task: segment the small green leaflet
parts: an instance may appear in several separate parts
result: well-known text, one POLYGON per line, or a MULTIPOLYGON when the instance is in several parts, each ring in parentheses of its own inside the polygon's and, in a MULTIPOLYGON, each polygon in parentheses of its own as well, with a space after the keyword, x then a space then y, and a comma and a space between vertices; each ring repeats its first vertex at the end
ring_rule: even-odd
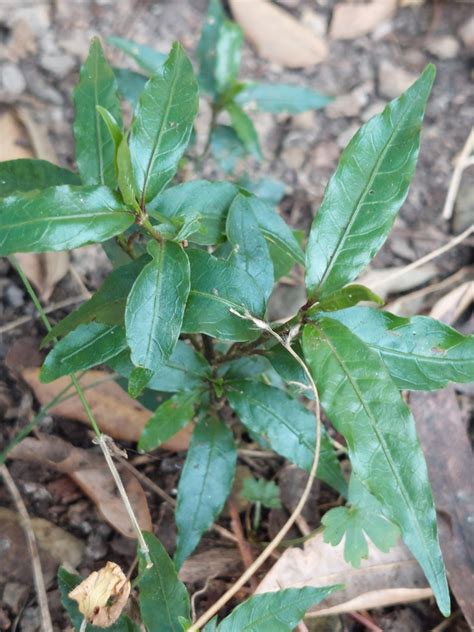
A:
POLYGON ((447 616, 450 610, 449 594, 443 561, 437 535, 436 514, 425 461, 416 433, 415 422, 380 357, 343 325, 329 318, 324 318, 313 324, 305 325, 303 332, 303 348, 305 357, 319 390, 322 405, 334 426, 346 439, 353 472, 382 505, 387 516, 399 526, 405 543, 422 567, 436 597, 441 612, 447 616))
POLYGON ((41 381, 45 383, 50 382, 64 375, 69 375, 78 371, 85 370, 106 362, 123 351, 127 346, 123 327, 112 327, 98 323, 90 323, 81 325, 58 342, 46 358, 41 370, 40 377, 41 381))
POLYGON ((362 559, 367 559, 369 554, 366 536, 383 552, 387 553, 395 544, 400 535, 398 527, 384 516, 381 504, 364 487, 353 474, 349 486, 349 507, 335 507, 325 513, 321 521, 324 526, 324 541, 336 547, 345 535, 344 554, 344 559, 357 569, 362 559))
POLYGON ((179 579, 174 564, 159 541, 152 533, 144 532, 143 536, 148 546, 153 566, 149 569, 142 552, 138 549, 139 569, 138 583, 139 589, 140 612, 142 620, 148 632, 182 632, 182 627, 179 621, 180 616, 186 619, 190 619, 190 607, 189 596, 185 586, 179 579))
MULTIPOLYGON (((226 393, 229 403, 244 425, 252 431, 264 436, 275 451, 306 471, 310 470, 313 462, 315 445, 316 429, 315 416, 298 401, 279 389, 254 380, 231 381, 226 386, 226 393)), ((343 495, 347 495, 347 486, 341 471, 340 466, 329 438, 322 427, 320 462, 317 471, 317 477, 332 486, 343 495)))
POLYGON ((262 111, 274 113, 285 112, 291 114, 297 114, 305 111, 321 109, 331 102, 333 98, 321 94, 307 87, 293 85, 254 83, 250 83, 234 98, 239 105, 249 104, 249 107, 262 111))
POLYGON ((215 69, 216 65, 216 52, 220 29, 225 17, 220 0, 210 0, 209 2, 207 15, 202 30, 197 52, 199 63, 199 84, 203 90, 213 96, 217 96, 216 77, 215 69))
POLYGON ((81 69, 79 82, 74 92, 75 115, 74 124, 74 132, 76 147, 76 160, 81 177, 84 184, 103 184, 114 187, 116 182, 115 165, 115 150, 113 141, 101 116, 95 107, 101 106, 110 112, 121 127, 121 112, 119 100, 117 94, 117 84, 114 73, 104 55, 99 38, 92 38, 88 57, 81 69))
POLYGON ((189 249, 187 253, 191 264, 191 289, 186 307, 183 325, 182 329, 183 333, 205 333, 211 336, 225 340, 242 341, 254 339, 258 336, 258 331, 252 323, 234 314, 229 310, 233 309, 240 313, 246 309, 255 316, 262 318, 265 310, 265 302, 263 292, 253 279, 244 270, 217 258, 202 250, 189 249))
POLYGON ((38 252, 66 250, 106 240, 126 230, 134 221, 134 215, 126 209, 118 195, 105 186, 93 186, 81 187, 64 185, 26 193, 19 193, 3 199, 0 215, 0 257, 19 252, 38 252))
POLYGON ((175 43, 160 73, 156 75, 146 84, 140 99, 130 132, 129 143, 132 165, 135 178, 135 195, 138 200, 147 203, 165 187, 175 174, 180 160, 188 144, 198 106, 198 88, 191 63, 180 44, 175 43))
POLYGON ((134 180, 133 169, 127 135, 123 136, 117 149, 117 174, 118 186, 124 201, 128 206, 135 210, 140 210, 139 205, 136 199, 134 189, 134 180))
POLYGON ((198 544, 203 533, 208 530, 221 511, 231 490, 235 472, 237 453, 233 434, 222 421, 209 416, 199 422, 194 431, 178 486, 178 499, 175 517, 178 531, 176 552, 174 558, 176 566, 180 568, 185 559, 189 556, 198 544))
POLYGON ((277 484, 273 481, 267 481, 263 479, 257 479, 253 478, 245 478, 243 482, 243 488, 241 494, 243 498, 253 503, 260 503, 267 508, 281 508, 280 490, 277 484))
POLYGON ((41 189, 64 184, 75 185, 80 185, 80 179, 78 175, 66 169, 61 168, 45 160, 27 159, 18 159, 0 162, 0 198, 6 197, 16 192, 24 192, 41 189))
POLYGON ((184 391, 174 395, 163 403, 158 408, 147 423, 140 437, 138 444, 139 450, 151 451, 161 446, 161 444, 168 440, 191 421, 194 415, 194 408, 196 403, 200 396, 200 393, 193 391, 184 391))
POLYGON ((152 261, 145 266, 134 283, 127 300, 125 312, 125 322, 127 341, 131 351, 131 358, 134 365, 150 372, 149 379, 168 360, 176 344, 180 333, 184 310, 188 296, 190 285, 189 261, 181 246, 173 242, 166 241, 161 245, 153 241, 148 246, 152 261))
POLYGON ((474 380, 474 335, 465 336, 445 324, 425 316, 419 316, 404 318, 368 307, 358 307, 330 313, 326 316, 339 321, 347 327, 362 341, 379 354, 399 389, 408 390, 433 390, 445 387, 450 381, 456 383, 467 383, 474 380))
POLYGON ((217 632, 292 632, 302 619, 309 608, 318 604, 335 591, 343 587, 339 585, 332 586, 295 588, 268 593, 254 595, 235 608, 217 627, 217 632))
POLYGON ((262 155, 256 130, 251 120, 239 105, 233 101, 225 104, 225 108, 230 116, 232 126, 244 146, 248 152, 258 159, 262 159, 262 155))
POLYGON ((315 304, 306 312, 308 316, 320 312, 332 312, 356 305, 362 301, 367 301, 374 302, 379 305, 383 305, 384 301, 365 286, 354 284, 345 287, 335 291, 325 297, 315 304))
POLYGON ((267 300, 271 294, 274 282, 273 266, 266 241, 261 232, 256 218, 252 209, 252 197, 240 193, 234 199, 227 214, 226 231, 228 239, 234 250, 229 261, 245 270, 256 282, 262 290, 267 300))
POLYGON ((149 78, 141 74, 125 68, 118 68, 114 67, 113 69, 117 82, 119 95, 131 104, 134 110, 139 100, 139 98, 149 78))
POLYGON ((153 75, 162 71, 162 67, 166 60, 166 54, 157 51, 147 46, 139 44, 131 40, 122 38, 117 36, 108 36, 108 42, 121 50, 130 57, 149 74, 153 75))
POLYGON ((322 204, 312 224, 306 255, 306 284, 311 297, 325 296, 356 278, 361 270, 367 265, 385 241, 399 209, 407 196, 410 182, 414 173, 419 150, 420 132, 425 107, 435 76, 435 67, 429 64, 420 77, 402 96, 388 104, 382 114, 374 117, 360 128, 342 154, 338 168, 328 184, 322 204))
POLYGON ((215 76, 218 94, 222 94, 234 85, 237 79, 241 62, 241 50, 243 42, 243 35, 240 28, 236 23, 229 20, 224 20, 220 28, 215 53, 216 57, 215 64, 215 76))

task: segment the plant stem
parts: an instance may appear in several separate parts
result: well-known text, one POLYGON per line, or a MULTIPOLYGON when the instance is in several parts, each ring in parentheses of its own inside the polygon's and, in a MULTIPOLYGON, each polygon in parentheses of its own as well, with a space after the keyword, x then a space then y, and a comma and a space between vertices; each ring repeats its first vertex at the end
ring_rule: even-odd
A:
POLYGON ((149 219, 147 214, 140 219, 140 224, 150 236, 161 244, 163 243, 163 236, 158 232, 154 228, 149 219))

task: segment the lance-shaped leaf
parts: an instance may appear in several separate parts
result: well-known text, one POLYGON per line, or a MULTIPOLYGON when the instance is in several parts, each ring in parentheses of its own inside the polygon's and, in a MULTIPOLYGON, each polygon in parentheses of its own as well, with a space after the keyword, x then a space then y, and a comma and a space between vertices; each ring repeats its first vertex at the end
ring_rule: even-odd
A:
MULTIPOLYGON (((264 436, 274 450, 298 466, 307 471, 311 469, 314 457, 316 432, 316 417, 298 401, 279 389, 254 380, 230 381, 226 387, 226 394, 230 404, 244 425, 252 431, 264 436)), ((321 428, 321 446, 320 459, 317 471, 317 477, 326 482, 345 496, 347 492, 347 486, 341 471, 340 466, 331 443, 324 428, 321 428)))
POLYGON ((243 159, 247 153, 245 147, 232 127, 228 125, 222 125, 220 124, 215 126, 211 134, 211 140, 210 147, 212 155, 214 159, 225 173, 229 174, 233 173, 238 160, 243 159))
POLYGON ((417 316, 410 318, 404 318, 368 307, 358 307, 327 314, 330 319, 334 318, 343 324, 381 357, 392 378, 400 389, 411 390, 433 390, 445 387, 449 382, 466 383, 474 380, 474 335, 465 336, 445 324, 426 316, 417 316))
POLYGON ((235 100, 240 104, 249 104, 250 107, 262 111, 274 113, 286 112, 290 114, 296 114, 311 110, 315 110, 323 108, 334 99, 321 94, 309 88, 302 86, 278 84, 253 83, 248 85, 236 95, 235 100))
POLYGON ((272 632, 292 632, 302 619, 309 608, 319 603, 326 598, 333 592, 341 587, 339 584, 334 586, 294 588, 268 593, 254 595, 235 608, 217 627, 217 632, 261 632, 265 631, 272 632))
POLYGON ((166 54, 159 52, 152 48, 145 45, 139 44, 131 40, 115 36, 109 36, 108 42, 119 49, 131 58, 148 73, 152 75, 161 72, 163 65, 166 60, 166 54))
POLYGON ((127 345, 123 327, 112 327, 98 323, 90 323, 81 325, 58 342, 47 356, 41 370, 40 377, 41 381, 45 383, 50 382, 62 376, 71 374, 78 371, 85 370, 106 362, 123 351, 127 345))
POLYGON ((178 499, 176 511, 176 520, 178 532, 176 553, 173 559, 178 569, 197 546, 203 533, 208 530, 222 509, 231 489, 234 477, 237 454, 233 434, 221 420, 210 417, 201 421, 195 428, 178 487, 178 499))
POLYGON ((251 120, 238 104, 232 101, 224 105, 230 117, 232 126, 240 140, 250 154, 254 155, 256 158, 261 159, 262 157, 261 151, 256 130, 251 120))
POLYGON ((259 330, 250 322, 232 313, 231 309, 241 313, 247 309, 254 316, 263 317, 265 309, 265 299, 262 291, 255 281, 243 270, 223 260, 216 258, 202 250, 187 250, 191 266, 191 288, 187 305, 182 329, 184 333, 205 333, 211 336, 225 340, 243 341, 253 339, 258 336, 259 330))
POLYGON ((152 416, 143 430, 138 443, 138 448, 142 450, 149 451, 156 449, 163 443, 169 439, 190 422, 194 415, 194 406, 200 394, 194 391, 188 392, 184 391, 173 396, 161 404, 152 416))
POLYGON ((66 169, 61 168, 47 161, 27 158, 0 162, 0 198, 6 197, 16 192, 24 192, 46 188, 65 184, 74 185, 80 184, 80 179, 78 175, 66 169))
POLYGON ((189 596, 183 583, 179 580, 174 564, 159 541, 153 534, 144 531, 143 535, 148 546, 153 567, 147 569, 147 561, 142 552, 138 550, 139 567, 138 584, 140 593, 139 597, 141 618, 148 632, 180 632, 184 631, 178 618, 190 619, 190 607, 189 596))
POLYGON ((198 88, 191 63, 180 44, 175 43, 160 73, 154 76, 146 85, 142 94, 131 129, 129 140, 131 158, 135 179, 135 193, 138 200, 148 202, 160 192, 175 174, 180 160, 188 144, 198 105, 198 88))
POLYGON ((203 90, 213 96, 217 95, 215 66, 216 68, 216 50, 221 26, 224 20, 225 16, 220 0, 210 0, 206 17, 202 30, 197 52, 199 63, 199 83, 203 90))
POLYGON ((190 285, 189 261, 181 246, 173 242, 167 241, 160 245, 155 241, 149 243, 149 252, 153 260, 145 266, 137 278, 131 290, 126 303, 125 318, 127 341, 131 351, 131 358, 134 365, 150 372, 149 379, 168 360, 176 344, 180 333, 184 310, 188 296, 190 285))
POLYGON ((329 294, 319 301, 306 312, 308 316, 320 312, 330 312, 354 306, 363 301, 373 302, 382 306, 383 300, 368 288, 362 285, 355 284, 344 287, 329 294))
POLYGON ((266 241, 261 232, 256 218, 252 208, 251 197, 240 193, 235 198, 229 210, 226 223, 226 231, 228 239, 233 248, 233 252, 230 261, 247 272, 257 283, 262 289, 267 300, 273 288, 274 278, 273 265, 266 241))
POLYGON ((303 348, 305 357, 318 387, 323 407, 334 426, 346 439, 353 471, 370 493, 378 499, 390 519, 394 520, 400 528, 403 540, 421 565, 436 597, 440 610, 447 616, 450 610, 449 594, 443 561, 437 535, 436 514, 425 461, 416 433, 414 419, 379 356, 363 343, 346 327, 334 320, 323 318, 316 324, 306 324, 303 334, 303 348))
POLYGON ((126 230, 134 221, 134 215, 125 208, 119 196, 106 187, 102 186, 75 187, 65 185, 27 193, 20 193, 3 199, 0 210, 0 255, 4 256, 17 252, 37 252, 66 250, 97 242, 102 242, 126 230))
POLYGON ((406 198, 417 160, 419 149, 420 131, 425 107, 435 75, 435 67, 429 64, 418 80, 401 96, 387 105, 382 114, 374 117, 358 131, 342 154, 338 168, 328 184, 322 204, 312 225, 306 256, 306 285, 311 295, 326 295, 353 280, 374 256, 386 239, 400 207, 406 198))
POLYGON ((219 94, 223 93, 234 85, 237 79, 241 62, 241 51, 243 40, 243 35, 241 29, 236 23, 229 20, 224 20, 220 28, 216 47, 215 76, 217 86, 217 90, 219 94))
POLYGON ((148 80, 148 77, 137 72, 124 68, 118 68, 114 67, 113 69, 117 82, 119 95, 131 104, 134 110, 138 102, 141 94, 148 80))
POLYGON ((74 124, 74 134, 76 146, 76 161, 82 180, 84 184, 105 184, 114 188, 116 182, 115 165, 115 152, 114 143, 101 116, 96 107, 101 106, 110 112, 116 121, 121 125, 121 113, 119 100, 117 94, 117 83, 112 69, 105 58, 99 38, 93 38, 90 48, 88 57, 81 69, 79 82, 74 92, 75 115, 74 124))

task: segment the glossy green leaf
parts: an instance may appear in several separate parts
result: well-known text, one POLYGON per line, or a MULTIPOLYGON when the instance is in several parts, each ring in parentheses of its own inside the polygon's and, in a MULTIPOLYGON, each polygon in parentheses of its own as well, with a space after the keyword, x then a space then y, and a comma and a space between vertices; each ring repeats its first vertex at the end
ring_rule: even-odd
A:
POLYGON ((106 362, 123 351, 127 346, 123 327, 106 325, 98 323, 89 323, 81 325, 58 342, 47 356, 41 369, 40 378, 43 383, 50 382, 62 376, 85 370, 106 362))
POLYGON ((114 143, 115 153, 117 153, 120 144, 122 140, 123 136, 122 128, 112 114, 105 108, 97 104, 96 109, 101 116, 103 120, 107 127, 109 133, 114 143))
MULTIPOLYGON (((313 462, 315 446, 316 428, 315 416, 298 401, 279 389, 254 380, 242 380, 227 383, 226 392, 230 406, 234 409, 243 424, 251 430, 264 436, 275 451, 306 471, 310 470, 313 462)), ((347 492, 347 486, 341 471, 340 466, 331 443, 324 429, 322 427, 320 460, 317 471, 317 477, 326 482, 345 496, 347 492)))
POLYGON ((233 250, 230 262, 246 271, 257 283, 262 290, 267 300, 271 294, 274 282, 273 265, 265 238, 260 231, 256 217, 253 211, 251 197, 240 193, 234 199, 228 212, 226 224, 226 233, 233 250))
POLYGON ((226 19, 222 23, 220 27, 216 48, 215 75, 217 91, 220 95, 233 86, 237 79, 241 62, 241 52, 243 41, 243 35, 241 29, 236 23, 226 19))
POLYGON ((134 221, 133 214, 125 208, 119 196, 106 187, 100 186, 76 187, 65 185, 27 193, 20 193, 3 199, 0 208, 0 256, 4 256, 17 252, 38 252, 66 250, 97 242, 101 242, 126 230, 134 221))
POLYGON ((179 336, 190 285, 189 263, 186 254, 178 244, 168 241, 159 246, 157 242, 149 242, 149 252, 153 258, 142 270, 134 283, 127 300, 125 314, 125 322, 127 341, 131 351, 131 358, 134 365, 152 372, 150 378, 169 358, 175 346, 179 336))
POLYGON ((383 552, 387 553, 396 543, 400 535, 398 527, 384 516, 382 505, 364 487, 356 477, 352 475, 349 486, 349 506, 332 508, 325 513, 321 521, 324 526, 324 541, 336 547, 345 536, 344 549, 344 559, 357 569, 360 565, 361 559, 368 559, 369 551, 367 541, 367 536, 383 552))
POLYGON ((361 340, 381 357, 392 378, 400 389, 409 390, 432 390, 445 387, 449 382, 466 383, 474 380, 474 335, 465 336, 448 326, 429 317, 419 316, 404 318, 368 307, 358 307, 329 314, 328 317, 336 319, 347 327, 361 340))
POLYGON ((203 533, 209 529, 221 511, 231 490, 234 477, 237 455, 234 437, 230 429, 221 421, 212 417, 207 417, 199 422, 194 431, 178 486, 178 499, 175 516, 178 531, 176 552, 174 557, 175 563, 178 569, 197 546, 203 533))
POLYGON ((129 145, 127 136, 125 135, 120 142, 117 152, 117 170, 118 174, 117 178, 118 182, 118 186, 124 201, 127 205, 136 210, 139 210, 139 206, 135 196, 134 185, 134 178, 129 145))
POLYGON ((262 111, 274 113, 285 112, 291 114, 298 114, 310 110, 322 109, 334 99, 321 94, 309 88, 302 86, 279 84, 273 84, 255 83, 253 84, 248 84, 243 90, 239 92, 235 99, 241 105, 246 104, 255 109, 262 111))
POLYGON ((205 333, 211 336, 225 340, 243 341, 252 339, 258 336, 258 331, 253 324, 231 313, 230 308, 242 313, 246 309, 255 316, 262 317, 265 310, 265 302, 263 292, 253 279, 244 270, 222 260, 216 258, 202 250, 191 250, 187 251, 191 267, 191 290, 186 308, 182 330, 186 333, 205 333))
POLYGON ((407 196, 410 182, 414 173, 419 150, 420 132, 425 106, 434 80, 435 68, 429 64, 418 80, 402 96, 388 104, 382 114, 374 117, 359 129, 342 154, 338 168, 328 184, 322 204, 313 221, 306 256, 306 284, 311 295, 325 296, 353 280, 370 261, 385 241, 400 207, 407 196))
POLYGON ((183 183, 165 190, 156 197, 146 206, 150 215, 159 219, 162 215, 173 221, 200 218, 200 228, 197 232, 189 236, 188 240, 201 245, 213 245, 222 241, 225 228, 226 214, 238 191, 237 187, 229 182, 212 182, 205 180, 197 180, 183 183))
POLYGON ((138 448, 146 451, 150 451, 160 447, 162 443, 168 440, 191 421, 194 415, 194 408, 200 394, 193 391, 183 391, 171 397, 161 404, 147 423, 141 434, 138 444, 138 448))
MULTIPOLYGON (((313 394, 306 375, 301 366, 288 352, 284 347, 279 344, 275 344, 264 354, 275 371, 283 378, 289 391, 298 394, 302 394, 309 399, 315 399, 313 394)), ((292 344, 293 350, 297 352, 302 358, 302 351, 297 341, 292 344)))
POLYGON ((152 48, 145 45, 139 44, 131 40, 115 36, 108 37, 108 42, 119 49, 134 60, 136 63, 148 73, 152 75, 156 74, 162 71, 163 65, 166 60, 166 54, 159 52, 152 48))
POLYGON ((225 104, 225 108, 230 116, 231 124, 238 137, 248 152, 258 159, 262 159, 262 155, 256 130, 251 120, 239 105, 233 101, 225 104))
POLYGON ((436 516, 425 460, 417 437, 414 419, 379 356, 363 343, 346 327, 332 319, 323 318, 316 324, 306 324, 303 334, 303 348, 306 360, 318 387, 323 407, 334 426, 346 439, 353 472, 382 505, 388 517, 396 522, 402 533, 402 538, 422 567, 435 595, 440 609, 445 615, 449 614, 449 595, 444 566, 437 535, 436 516))
MULTIPOLYGON (((80 631, 83 620, 83 617, 78 608, 77 602, 68 596, 71 591, 83 581, 83 578, 67 571, 64 567, 60 567, 58 571, 58 584, 62 606, 66 611, 75 629, 80 631)), ((122 614, 116 622, 106 629, 110 632, 140 632, 140 627, 131 621, 127 615, 122 614)), ((102 632, 104 628, 88 624, 83 632, 102 632)))
POLYGON ((122 325, 124 321, 124 315, 126 299, 138 275, 149 260, 149 256, 144 256, 112 271, 98 290, 89 299, 54 326, 42 342, 42 347, 55 338, 64 336, 73 330, 79 325, 96 320, 101 323, 109 325, 122 325))
POLYGON ((252 477, 250 478, 245 478, 244 480, 241 494, 243 498, 252 503, 259 503, 269 509, 274 508, 278 509, 282 507, 280 496, 280 491, 278 485, 273 481, 267 481, 263 479, 256 479, 252 477))
POLYGON ((240 159, 244 158, 247 152, 244 145, 233 128, 227 125, 216 125, 212 131, 210 149, 215 160, 223 171, 229 174, 233 173, 237 163, 240 159))
POLYGON ((80 179, 78 175, 66 169, 61 168, 45 160, 27 159, 18 159, 0 162, 0 198, 6 197, 16 192, 24 192, 46 188, 65 184, 74 185, 80 184, 80 179))
POLYGON ((216 50, 221 26, 224 20, 225 16, 220 0, 210 0, 206 17, 202 30, 200 39, 197 50, 197 54, 199 62, 199 84, 203 90, 213 96, 217 94, 215 67, 216 69, 216 50))
POLYGON ((180 160, 188 144, 198 106, 198 88, 191 63, 180 44, 175 43, 160 73, 156 75, 146 84, 138 105, 130 133, 129 142, 131 158, 135 179, 135 191, 137 199, 148 202, 162 190, 175 174, 180 160))
POLYGON ((247 176, 245 176, 239 180, 240 186, 252 193, 266 203, 274 207, 278 205, 282 199, 285 193, 286 185, 282 182, 273 178, 263 177, 256 181, 252 180, 247 176))
POLYGON ((182 627, 179 621, 180 616, 186 619, 190 619, 190 607, 189 596, 183 583, 179 580, 175 566, 158 539, 151 533, 144 532, 143 534, 150 551, 150 556, 153 564, 152 568, 147 568, 147 563, 142 553, 138 551, 139 567, 139 574, 138 578, 140 611, 142 620, 148 632, 182 632, 182 627))
POLYGON ((79 172, 84 184, 103 184, 114 187, 116 182, 115 165, 115 153, 114 144, 106 125, 96 108, 101 106, 110 112, 121 127, 121 113, 119 100, 117 94, 117 84, 114 73, 104 55, 99 38, 93 38, 91 43, 88 57, 81 69, 79 82, 74 92, 75 117, 74 122, 74 134, 76 146, 76 160, 79 172))
POLYGON ((354 284, 334 291, 326 296, 318 302, 307 311, 307 315, 310 316, 319 312, 331 312, 354 306, 363 301, 368 301, 373 302, 379 305, 383 305, 384 301, 368 288, 362 285, 354 284))
POLYGON ((119 95, 131 104, 134 110, 138 102, 141 94, 148 80, 148 77, 137 72, 124 68, 118 68, 114 67, 113 69, 117 82, 119 95))
POLYGON ((324 600, 333 592, 341 587, 339 584, 334 586, 294 588, 267 593, 258 594, 251 597, 235 608, 217 627, 217 632, 292 632, 303 618, 308 609, 324 600))

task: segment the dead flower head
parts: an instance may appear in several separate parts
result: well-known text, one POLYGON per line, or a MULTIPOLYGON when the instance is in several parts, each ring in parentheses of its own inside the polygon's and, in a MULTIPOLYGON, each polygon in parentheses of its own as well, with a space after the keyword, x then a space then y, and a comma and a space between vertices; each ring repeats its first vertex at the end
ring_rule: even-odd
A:
POLYGON ((83 615, 87 622, 99 627, 109 627, 118 619, 126 603, 131 589, 130 583, 119 566, 112 562, 107 562, 106 566, 98 571, 92 573, 73 590, 69 593, 69 597, 77 602, 79 610, 83 615))

